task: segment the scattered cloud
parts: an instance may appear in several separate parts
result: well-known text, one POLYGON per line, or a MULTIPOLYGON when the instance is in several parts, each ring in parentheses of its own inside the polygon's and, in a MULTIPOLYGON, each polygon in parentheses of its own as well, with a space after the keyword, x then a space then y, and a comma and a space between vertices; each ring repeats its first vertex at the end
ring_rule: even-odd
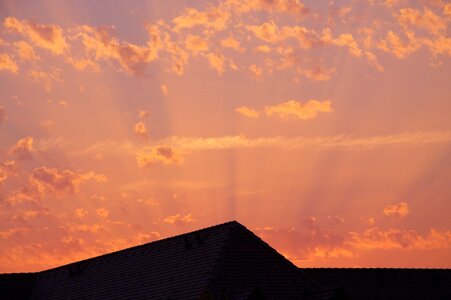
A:
POLYGON ((314 100, 309 100, 303 104, 301 102, 294 100, 290 100, 284 103, 272 106, 266 106, 265 111, 268 116, 276 115, 285 120, 296 120, 294 119, 306 120, 313 119, 317 117, 318 113, 323 112, 327 113, 334 111, 331 107, 331 101, 327 100, 322 101, 314 100))
POLYGON ((18 169, 18 165, 16 161, 12 160, 7 160, 9 161, 0 162, 0 184, 1 186, 2 182, 6 181, 7 178, 12 176, 15 175, 18 169))
POLYGON ((78 36, 87 50, 94 53, 96 60, 102 59, 107 60, 111 59, 115 60, 127 71, 133 74, 142 74, 146 65, 157 58, 158 51, 159 50, 153 47, 141 46, 126 42, 122 42, 113 36, 110 28, 104 27, 99 27, 97 28, 85 25, 80 27, 78 36))
POLYGON ((423 249, 421 250, 430 249, 451 249, 451 231, 442 231, 435 229, 430 230, 427 235, 422 235, 413 229, 408 230, 394 229, 382 230, 376 227, 364 231, 363 233, 350 232, 350 239, 348 242, 353 248, 366 250, 373 249, 423 249))
POLYGON ((14 155, 20 160, 30 160, 34 159, 32 154, 35 150, 33 147, 33 138, 31 137, 26 137, 21 139, 14 145, 14 146, 10 148, 10 152, 14 155))
POLYGON ((59 69, 53 69, 49 71, 44 71, 36 69, 36 70, 33 69, 28 72, 28 77, 37 82, 41 83, 44 87, 47 92, 51 92, 53 85, 57 82, 62 82, 62 80, 60 77, 60 73, 61 73, 59 69))
POLYGON ((184 216, 183 216, 179 214, 168 216, 162 221, 169 224, 178 225, 186 225, 192 223, 196 221, 192 216, 192 214, 191 213, 184 216))
POLYGON ((104 208, 98 208, 97 210, 96 208, 96 213, 99 217, 106 218, 108 217, 109 213, 108 209, 104 208))
POLYGON ((75 216, 78 218, 83 218, 87 216, 88 215, 88 211, 84 208, 78 208, 76 209, 75 210, 75 216))
POLYGON ((358 137, 350 135, 321 136, 311 137, 286 137, 282 136, 253 138, 248 138, 243 135, 204 138, 192 137, 181 137, 173 136, 157 141, 157 143, 168 145, 182 151, 210 150, 250 148, 262 148, 275 147, 281 149, 296 149, 308 147, 331 148, 339 148, 345 150, 370 150, 378 147, 397 146, 417 146, 440 143, 451 143, 451 132, 414 132, 412 133, 403 133, 390 135, 386 135, 363 137, 358 137))
POLYGON ((61 196, 67 193, 72 194, 78 192, 80 184, 92 179, 101 182, 107 181, 105 175, 100 175, 93 172, 89 172, 84 174, 78 174, 71 170, 64 170, 62 171, 56 168, 39 167, 34 169, 29 176, 30 183, 39 193, 44 195, 48 193, 54 194, 61 196))
POLYGON ((142 151, 137 154, 137 162, 139 167, 150 167, 156 163, 171 164, 179 164, 183 163, 183 158, 181 154, 173 147, 165 145, 160 145, 150 149, 146 149, 142 151))
POLYGON ((62 28, 57 25, 51 24, 40 24, 33 21, 19 20, 14 17, 7 17, 4 21, 4 26, 8 29, 12 31, 17 32, 29 38, 36 46, 49 50, 53 53, 59 55, 64 53, 68 47, 68 45, 64 36, 62 28))
POLYGON ((225 29, 230 17, 230 12, 226 11, 226 10, 219 6, 217 7, 211 6, 204 11, 200 11, 194 8, 188 8, 180 15, 172 20, 174 24, 173 30, 176 32, 180 32, 181 30, 188 29, 199 26, 204 28, 213 30, 218 31, 225 29))
POLYGON ((230 36, 226 38, 221 40, 221 43, 222 47, 231 49, 235 50, 239 52, 244 52, 244 48, 241 47, 241 42, 234 37, 232 36, 230 36))
POLYGON ((189 50, 195 54, 208 51, 209 50, 209 46, 207 40, 197 35, 188 34, 188 35, 185 40, 185 48, 189 50))
POLYGON ((25 41, 19 41, 15 43, 14 42, 15 49, 21 59, 35 61, 40 59, 38 55, 35 53, 34 49, 30 44, 25 41))
POLYGON ((138 122, 134 127, 134 132, 136 136, 142 138, 147 139, 148 137, 148 131, 145 124, 142 122, 138 122))
POLYGON ((217 71, 218 74, 221 75, 224 73, 224 61, 225 59, 223 55, 212 53, 210 53, 205 56, 208 58, 209 63, 211 67, 212 68, 217 71))
POLYGON ((4 53, 0 53, 0 71, 4 70, 9 72, 17 74, 19 69, 16 63, 8 54, 4 53))
POLYGON ((388 206, 384 208, 383 213, 387 216, 393 216, 399 218, 404 218, 409 212, 408 204, 405 202, 400 202, 392 205, 388 205, 388 206))
POLYGON ((236 112, 240 114, 249 118, 259 118, 260 114, 259 112, 252 108, 246 106, 242 106, 235 109, 236 112))

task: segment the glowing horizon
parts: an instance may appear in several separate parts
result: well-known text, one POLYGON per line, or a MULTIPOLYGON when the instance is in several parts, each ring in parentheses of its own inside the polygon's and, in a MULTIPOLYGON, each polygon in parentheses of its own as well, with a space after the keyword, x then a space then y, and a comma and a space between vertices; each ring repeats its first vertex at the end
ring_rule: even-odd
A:
POLYGON ((91 1, 71 1, 19 3, 10 0, 0 2, 0 272, 18 272, 39 270, 236 219, 300 267, 422 267, 451 268, 451 151, 451 89, 449 85, 451 46, 451 5, 445 1, 370 0, 362 1, 235 0, 191 1, 110 1, 108 7, 91 1))

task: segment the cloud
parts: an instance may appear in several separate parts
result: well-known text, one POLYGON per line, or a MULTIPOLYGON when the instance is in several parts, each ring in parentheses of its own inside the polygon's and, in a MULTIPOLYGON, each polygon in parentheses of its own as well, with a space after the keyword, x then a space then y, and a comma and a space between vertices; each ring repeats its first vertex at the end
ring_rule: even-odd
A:
POLYGON ((170 224, 177 225, 186 225, 192 223, 196 221, 192 216, 192 214, 191 213, 184 216, 183 216, 179 214, 169 216, 164 219, 163 222, 170 224))
POLYGON ((217 7, 211 6, 204 11, 200 11, 194 8, 188 8, 179 16, 173 19, 172 21, 174 24, 173 31, 178 32, 184 29, 188 29, 199 26, 218 31, 225 29, 230 17, 230 13, 224 9, 220 6, 217 7))
POLYGON ((275 248, 290 260, 311 260, 317 258, 344 257, 351 257, 355 254, 345 245, 345 236, 337 233, 330 229, 326 230, 320 228, 317 224, 315 218, 311 218, 302 224, 300 228, 296 229, 294 228, 288 229, 268 227, 255 229, 255 233, 275 248))
POLYGON ((426 30, 435 35, 442 34, 446 32, 447 25, 446 21, 441 18, 432 11, 426 8, 423 8, 423 14, 419 9, 408 8, 401 8, 397 16, 397 20, 402 27, 407 30, 412 27, 418 27, 426 30))
POLYGON ((145 110, 140 110, 138 113, 139 118, 143 119, 148 117, 149 115, 150 117, 150 112, 145 110))
POLYGON ((263 69, 254 64, 253 64, 249 66, 249 69, 252 74, 256 77, 258 77, 262 76, 263 72, 263 69))
POLYGON ((348 242, 353 248, 366 250, 375 249, 419 249, 423 250, 430 249, 451 249, 451 231, 442 231, 435 229, 430 229, 427 235, 422 235, 413 229, 408 230, 394 229, 382 230, 376 227, 364 231, 363 233, 350 232, 350 238, 348 242))
POLYGON ((62 82, 62 80, 60 77, 60 73, 61 73, 59 69, 52 69, 51 71, 31 70, 29 71, 27 75, 33 80, 43 84, 44 87, 47 92, 50 92, 55 82, 62 82))
POLYGON ((0 71, 4 70, 13 73, 17 74, 19 69, 16 63, 9 55, 5 53, 1 53, 0 56, 0 71))
POLYGON ((369 150, 380 147, 397 146, 421 146, 430 144, 451 143, 451 132, 415 132, 411 133, 403 133, 390 135, 386 135, 363 137, 357 137, 350 135, 320 136, 312 137, 289 137, 279 136, 271 137, 249 138, 242 135, 234 136, 226 136, 205 138, 191 137, 181 137, 173 136, 157 141, 156 143, 170 146, 183 151, 195 151, 210 150, 233 149, 268 148, 272 147, 282 149, 298 149, 308 147, 327 148, 336 148, 346 150, 369 150))
POLYGON ((362 51, 359 47, 352 34, 346 33, 348 34, 340 34, 337 38, 333 38, 329 29, 327 29, 323 31, 323 35, 322 40, 326 43, 330 43, 339 46, 344 46, 348 48, 349 52, 353 55, 357 57, 359 57, 362 55, 362 51))
POLYGON ((268 116, 276 115, 285 120, 292 120, 296 119, 305 120, 313 119, 317 117, 318 113, 323 112, 327 113, 334 111, 331 107, 331 101, 327 100, 323 101, 314 100, 310 100, 303 104, 300 101, 291 100, 290 101, 276 105, 272 106, 266 106, 265 111, 268 116))
POLYGON ((298 71, 308 78, 317 81, 324 81, 328 80, 336 73, 336 69, 334 68, 326 68, 321 65, 321 64, 317 64, 309 68, 302 68, 298 71))
POLYGON ((157 163, 170 164, 179 164, 183 163, 183 158, 180 153, 170 146, 164 145, 160 145, 149 149, 145 149, 144 151, 138 152, 137 157, 137 162, 139 167, 149 167, 157 163))
POLYGON ((0 106, 0 127, 4 121, 5 121, 7 117, 6 110, 3 106, 0 106))
POLYGON ((0 184, 1 186, 2 182, 6 181, 7 178, 15 175, 18 169, 17 162, 13 160, 7 160, 9 161, 1 162, 0 163, 0 184))
POLYGON ((78 218, 83 218, 87 216, 88 215, 88 211, 84 208, 78 208, 76 209, 75 210, 75 216, 78 218))
POLYGON ((78 192, 80 184, 92 179, 101 182, 105 181, 106 179, 105 175, 100 175, 93 172, 89 172, 84 174, 79 174, 69 170, 64 170, 62 171, 56 168, 39 167, 33 170, 29 177, 30 184, 41 194, 44 195, 48 193, 55 194, 61 196, 67 193, 72 194, 78 192))
POLYGON ((245 13, 253 11, 262 11, 284 13, 293 14, 299 17, 302 17, 308 13, 309 9, 298 0, 249 0, 245 1, 241 0, 227 0, 228 4, 233 6, 235 11, 239 13, 245 13))
POLYGON ((224 72, 224 61, 225 59, 223 55, 212 53, 210 53, 205 56, 209 59, 208 60, 210 65, 214 70, 216 70, 219 75, 222 75, 224 72))
POLYGON ((137 137, 143 138, 147 139, 148 137, 148 131, 145 124, 142 122, 138 122, 134 127, 134 132, 137 137))
POLYGON ((230 36, 226 38, 221 40, 221 43, 222 47, 227 48, 229 48, 235 50, 239 52, 244 52, 244 48, 241 47, 241 42, 232 36, 230 36))
POLYGON ((18 32, 27 37, 36 45, 42 48, 49 50, 53 53, 58 55, 63 54, 68 47, 65 39, 63 35, 63 30, 58 25, 50 24, 40 24, 33 21, 19 20, 13 17, 7 17, 4 21, 4 25, 7 29, 18 32))
POLYGON ((20 160, 33 160, 33 155, 31 154, 35 151, 33 147, 33 138, 31 137, 26 137, 21 139, 12 147, 11 146, 10 152, 14 155, 20 160))
POLYGON ((14 47, 20 58, 27 60, 35 61, 40 59, 38 55, 35 53, 34 49, 31 45, 24 41, 21 41, 14 43, 14 47))
POLYGON ((77 37, 81 38, 83 44, 89 52, 93 52, 97 60, 102 59, 106 60, 111 59, 115 60, 127 71, 133 74, 141 74, 145 66, 157 58, 158 48, 138 46, 127 42, 122 42, 113 36, 110 29, 106 27, 100 27, 96 28, 86 25, 80 27, 77 37))
POLYGON ((416 51, 421 47, 421 43, 415 38, 415 34, 412 32, 406 32, 407 38, 407 42, 402 41, 400 37, 395 33, 393 31, 389 31, 385 39, 381 40, 379 43, 378 48, 386 52, 394 54, 397 57, 401 59, 405 58, 416 51))
POLYGON ((109 213, 108 209, 104 208, 98 208, 97 210, 96 208, 96 213, 99 217, 106 218, 108 217, 109 213))
POLYGON ((247 117, 250 118, 259 118, 260 113, 257 111, 255 109, 244 106, 243 106, 235 109, 235 111, 242 115, 247 117))
POLYGON ((320 46, 324 45, 325 43, 321 38, 314 30, 310 30, 304 27, 300 26, 283 26, 279 28, 273 20, 268 22, 264 22, 260 25, 246 25, 245 27, 248 31, 253 33, 256 37, 263 41, 270 43, 280 43, 284 41, 292 39, 298 41, 299 48, 305 49, 309 49, 313 47, 320 46))
POLYGON ((191 51, 195 54, 202 52, 205 52, 209 50, 209 46, 207 40, 206 40, 201 37, 197 35, 194 35, 190 34, 186 37, 185 42, 185 48, 191 51))
POLYGON ((94 61, 88 58, 82 58, 66 57, 66 62, 73 66, 76 70, 82 71, 89 70, 87 71, 97 72, 95 73, 100 72, 100 66, 94 61))
POLYGON ((408 204, 405 202, 400 202, 392 205, 388 205, 388 206, 384 208, 383 213, 387 216, 392 216, 396 217, 401 218, 405 217, 409 212, 408 204))

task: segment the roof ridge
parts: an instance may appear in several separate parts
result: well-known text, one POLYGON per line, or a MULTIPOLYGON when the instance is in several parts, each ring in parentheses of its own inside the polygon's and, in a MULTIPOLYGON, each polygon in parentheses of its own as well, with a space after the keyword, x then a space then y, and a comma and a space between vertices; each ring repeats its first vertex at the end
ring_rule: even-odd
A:
POLYGON ((304 268, 298 267, 299 270, 447 270, 451 271, 451 268, 431 268, 411 267, 413 268, 405 267, 354 267, 314 267, 304 268))
MULTIPOLYGON (((113 256, 119 253, 125 253, 126 251, 135 250, 148 246, 157 244, 162 242, 166 242, 172 240, 182 237, 207 231, 220 227, 223 227, 235 225, 239 225, 244 226, 235 220, 227 221, 227 222, 199 229, 192 231, 169 237, 157 240, 142 244, 133 246, 115 251, 103 254, 85 259, 69 263, 52 268, 35 272, 29 272, 26 274, 44 274, 47 272, 53 271, 66 268, 72 265, 83 264, 89 262, 94 261, 100 258, 104 258, 108 257, 113 256)), ((11 274, 23 274, 21 273, 8 273, 11 274)))

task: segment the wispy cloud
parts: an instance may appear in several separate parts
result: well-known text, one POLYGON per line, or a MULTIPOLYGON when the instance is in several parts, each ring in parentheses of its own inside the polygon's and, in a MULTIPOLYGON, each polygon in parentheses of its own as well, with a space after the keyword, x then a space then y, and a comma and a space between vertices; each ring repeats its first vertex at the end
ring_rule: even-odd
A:
POLYGON ((409 212, 409 208, 407 203, 405 202, 400 202, 392 205, 388 205, 388 206, 384 208, 383 213, 387 216, 392 216, 396 217, 401 218, 405 217, 409 212))
POLYGON ((68 45, 64 36, 62 28, 60 26, 53 24, 41 24, 33 21, 27 20, 19 20, 14 17, 7 17, 4 21, 4 26, 8 29, 19 33, 29 38, 33 43, 39 47, 49 50, 53 53, 58 55, 64 53, 68 47, 68 45))
POLYGON ((291 120, 295 119, 306 120, 313 119, 317 117, 318 113, 322 112, 327 113, 332 112, 331 101, 327 100, 322 101, 316 100, 309 100, 304 103, 294 100, 289 100, 287 102, 275 105, 270 106, 266 106, 265 111, 268 116, 276 115, 277 116, 284 120, 291 120))

